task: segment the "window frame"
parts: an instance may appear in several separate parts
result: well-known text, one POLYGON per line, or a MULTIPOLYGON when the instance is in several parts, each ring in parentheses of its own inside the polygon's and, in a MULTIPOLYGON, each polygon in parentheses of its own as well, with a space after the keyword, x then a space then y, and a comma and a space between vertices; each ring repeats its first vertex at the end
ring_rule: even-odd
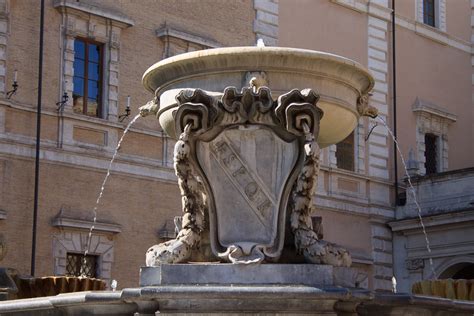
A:
MULTIPOLYGON (((104 58, 105 44, 101 42, 86 38, 82 37, 74 37, 74 46, 76 40, 82 41, 85 45, 84 60, 84 77, 83 98, 82 113, 79 114, 85 115, 91 117, 103 118, 103 110, 104 106, 103 102, 104 88, 104 58), (89 45, 95 45, 100 48, 98 64, 99 68, 98 81, 98 98, 97 112, 95 116, 87 114, 88 102, 89 96, 88 92, 89 70, 89 45)), ((76 76, 74 69, 72 95, 73 109, 74 107, 75 98, 74 87, 74 79, 76 76)), ((76 52, 74 47, 74 57, 73 66, 76 60, 76 52)))

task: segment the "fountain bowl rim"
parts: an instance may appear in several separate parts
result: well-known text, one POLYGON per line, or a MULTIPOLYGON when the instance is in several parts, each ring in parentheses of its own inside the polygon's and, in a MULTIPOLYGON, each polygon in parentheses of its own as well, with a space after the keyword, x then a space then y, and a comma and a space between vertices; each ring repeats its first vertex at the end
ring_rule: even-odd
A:
MULTIPOLYGON (((154 93, 165 84, 188 74, 183 72, 174 76, 176 78, 164 78, 163 74, 173 67, 177 67, 181 64, 185 64, 200 58, 201 60, 210 58, 223 59, 247 55, 256 57, 272 55, 281 57, 283 55, 290 56, 296 59, 319 60, 324 60, 337 63, 351 67, 362 73, 369 81, 368 85, 360 93, 365 94, 373 88, 375 81, 368 69, 361 64, 355 61, 345 57, 330 53, 306 49, 285 47, 267 47, 245 46, 238 46, 236 47, 225 47, 194 51, 177 55, 158 61, 147 69, 143 75, 142 79, 142 83, 147 90, 154 93)), ((244 63, 240 64, 237 61, 236 65, 243 67, 247 67, 246 71, 265 71, 272 65, 252 65, 244 63)), ((196 73, 206 73, 207 68, 197 69, 196 73)))

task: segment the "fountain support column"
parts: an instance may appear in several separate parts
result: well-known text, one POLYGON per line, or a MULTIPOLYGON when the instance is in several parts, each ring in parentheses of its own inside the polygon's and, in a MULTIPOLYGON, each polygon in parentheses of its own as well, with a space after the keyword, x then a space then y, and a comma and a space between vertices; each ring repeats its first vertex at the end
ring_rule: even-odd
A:
MULTIPOLYGON (((319 239, 313 230, 311 216, 313 197, 316 185, 319 166, 319 146, 314 138, 318 136, 323 112, 317 105, 320 95, 311 89, 295 89, 281 95, 274 102, 269 88, 255 86, 256 78, 251 77, 251 87, 244 87, 240 92, 234 87, 227 87, 220 97, 199 89, 182 89, 175 97, 177 103, 173 115, 176 135, 180 135, 174 153, 175 169, 182 197, 183 213, 182 226, 177 238, 149 248, 146 257, 147 266, 187 262, 199 246, 202 232, 206 229, 210 231, 210 243, 215 257, 226 262, 245 264, 278 261, 283 250, 285 227, 289 225, 294 236, 296 249, 308 263, 330 264, 336 266, 351 266, 351 257, 345 249, 319 239), (264 147, 264 152, 256 153, 256 146, 264 147), (228 222, 236 222, 239 227, 231 227, 228 222), (291 222, 286 222, 288 212, 291 222)), ((144 114, 152 113, 157 108, 153 102, 141 109, 144 114)))

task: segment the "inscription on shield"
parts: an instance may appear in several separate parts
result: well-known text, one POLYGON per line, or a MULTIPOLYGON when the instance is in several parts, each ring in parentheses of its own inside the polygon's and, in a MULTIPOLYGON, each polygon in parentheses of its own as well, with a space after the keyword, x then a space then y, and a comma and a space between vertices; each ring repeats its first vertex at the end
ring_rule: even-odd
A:
POLYGON ((226 174, 236 187, 247 200, 252 209, 259 218, 264 226, 269 226, 270 215, 271 207, 275 205, 275 202, 269 193, 265 193, 263 189, 264 185, 261 180, 258 180, 258 175, 252 173, 244 164, 242 160, 229 144, 229 140, 225 138, 210 145, 211 151, 214 157, 219 163, 226 174))
POLYGON ((215 212, 210 213, 217 225, 217 241, 224 247, 246 243, 248 245, 260 245, 264 248, 273 246, 277 235, 278 219, 278 212, 281 207, 283 190, 290 174, 295 165, 298 155, 298 147, 297 142, 285 142, 268 129, 254 126, 248 128, 242 126, 238 128, 225 130, 213 140, 209 142, 198 141, 196 147, 198 161, 210 183, 213 196, 215 212))

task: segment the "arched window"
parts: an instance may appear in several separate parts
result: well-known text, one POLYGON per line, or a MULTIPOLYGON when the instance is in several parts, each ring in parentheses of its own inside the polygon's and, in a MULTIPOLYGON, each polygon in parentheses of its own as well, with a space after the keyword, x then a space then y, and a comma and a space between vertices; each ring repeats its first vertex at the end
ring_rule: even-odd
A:
POLYGON ((466 262, 461 262, 463 263, 458 263, 451 266, 446 269, 440 274, 439 278, 442 279, 449 279, 447 278, 456 279, 474 279, 474 263, 466 262))

